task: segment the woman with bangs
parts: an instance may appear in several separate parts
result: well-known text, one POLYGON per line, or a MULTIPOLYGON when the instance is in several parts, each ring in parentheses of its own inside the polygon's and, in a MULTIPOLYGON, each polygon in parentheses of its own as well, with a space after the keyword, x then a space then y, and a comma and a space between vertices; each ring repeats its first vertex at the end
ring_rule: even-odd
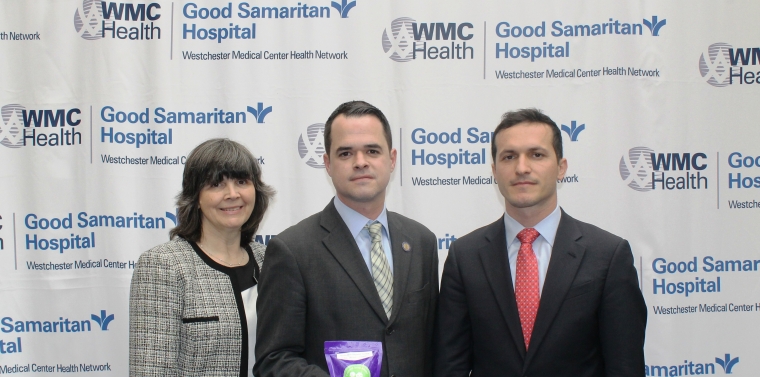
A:
POLYGON ((184 169, 181 193, 177 197, 178 225, 170 231, 170 240, 143 253, 138 260, 132 279, 130 293, 130 311, 129 362, 130 376, 252 376, 256 327, 256 306, 258 274, 264 261, 265 246, 252 240, 275 191, 261 181, 261 169, 253 155, 242 145, 228 139, 211 139, 197 146, 188 156, 184 169))

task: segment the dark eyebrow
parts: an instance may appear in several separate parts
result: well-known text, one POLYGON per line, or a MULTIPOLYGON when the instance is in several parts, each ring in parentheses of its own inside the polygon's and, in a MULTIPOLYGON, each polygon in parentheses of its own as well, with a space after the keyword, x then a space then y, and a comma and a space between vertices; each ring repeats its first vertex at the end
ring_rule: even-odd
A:
MULTIPOLYGON (((382 145, 375 143, 371 143, 373 144, 365 144, 362 148, 369 149, 382 149, 382 145)), ((336 153, 339 153, 345 151, 350 151, 354 149, 353 147, 345 146, 341 146, 343 147, 339 147, 336 149, 336 153)))
MULTIPOLYGON (((530 148, 526 151, 530 153, 539 152, 546 152, 549 150, 543 147, 539 146, 537 147, 530 148)), ((504 149, 500 151, 499 151, 498 155, 501 155, 507 153, 516 153, 514 149, 504 149)))

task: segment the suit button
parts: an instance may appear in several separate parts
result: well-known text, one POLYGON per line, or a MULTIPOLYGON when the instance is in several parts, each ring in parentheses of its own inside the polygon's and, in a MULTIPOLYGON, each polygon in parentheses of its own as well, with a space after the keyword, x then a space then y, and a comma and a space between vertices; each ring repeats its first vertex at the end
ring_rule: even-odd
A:
MULTIPOLYGON (((396 330, 392 328, 388 328, 386 331, 386 334, 389 335, 393 334, 395 331, 396 330)), ((390 377, 394 377, 396 376, 392 376, 390 377)))

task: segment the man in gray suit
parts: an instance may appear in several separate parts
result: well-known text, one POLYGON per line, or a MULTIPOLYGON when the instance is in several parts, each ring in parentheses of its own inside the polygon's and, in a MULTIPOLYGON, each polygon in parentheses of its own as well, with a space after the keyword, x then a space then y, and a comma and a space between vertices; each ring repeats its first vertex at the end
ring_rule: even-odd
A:
POLYGON ((436 330, 434 373, 436 377, 476 377, 487 376, 644 377, 645 369, 643 352, 647 311, 638 283, 630 245, 626 240, 569 216, 558 206, 557 182, 566 173, 567 161, 562 155, 562 138, 556 123, 535 108, 505 113, 492 138, 493 173, 505 202, 505 214, 496 221, 460 238, 452 244, 443 270, 436 330))
POLYGON ((258 312, 255 375, 261 377, 302 376, 328 376, 324 349, 324 341, 375 341, 383 343, 383 359, 381 376, 432 376, 432 336, 438 290, 438 262, 435 236, 423 225, 385 209, 386 189, 396 162, 388 121, 380 110, 365 102, 355 101, 342 104, 331 114, 325 125, 325 165, 336 191, 336 197, 320 212, 287 229, 269 242, 259 284, 258 312))

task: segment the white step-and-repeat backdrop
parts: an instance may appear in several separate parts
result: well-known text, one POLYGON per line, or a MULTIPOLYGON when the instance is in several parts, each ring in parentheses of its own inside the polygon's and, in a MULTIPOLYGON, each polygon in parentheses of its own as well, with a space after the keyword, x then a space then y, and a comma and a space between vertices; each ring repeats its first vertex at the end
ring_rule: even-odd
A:
POLYGON ((570 170, 559 188, 560 204, 569 214, 630 239, 649 313, 646 347, 647 375, 658 376, 705 374, 755 376, 760 372, 756 343, 760 333, 760 266, 758 220, 760 208, 760 34, 756 31, 760 3, 753 1, 519 1, 215 0, 132 2, 77 0, 0 1, 0 374, 26 373, 127 375, 128 291, 134 264, 140 253, 166 240, 175 220, 174 197, 179 191, 185 154, 208 137, 228 137, 248 145, 263 166, 265 180, 279 191, 257 237, 262 242, 327 204, 334 192, 321 162, 323 121, 339 103, 360 98, 380 107, 390 119, 400 159, 390 185, 388 207, 425 223, 438 236, 441 265, 452 240, 499 217, 504 208, 490 170, 490 135, 505 110, 540 107, 561 126, 570 170))

